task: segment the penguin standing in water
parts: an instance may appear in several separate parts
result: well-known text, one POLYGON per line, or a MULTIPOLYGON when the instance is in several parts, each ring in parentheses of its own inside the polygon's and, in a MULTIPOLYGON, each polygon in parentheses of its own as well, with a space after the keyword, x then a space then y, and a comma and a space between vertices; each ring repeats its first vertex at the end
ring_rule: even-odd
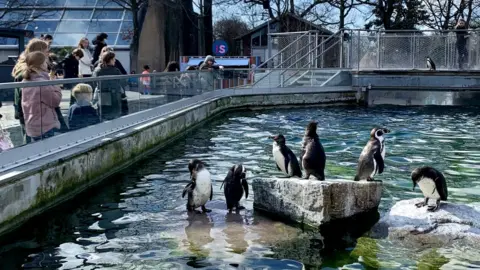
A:
POLYGON ((206 208, 205 205, 208 200, 212 200, 213 194, 213 190, 210 173, 205 167, 205 165, 201 160, 195 159, 190 161, 188 167, 190 172, 191 178, 191 182, 187 184, 182 193, 182 199, 188 193, 187 210, 189 211, 193 211, 200 206, 204 213, 212 211, 206 208))
POLYGON ((425 198, 424 202, 422 202, 415 204, 418 208, 426 206, 428 211, 436 211, 439 207, 441 201, 447 201, 448 193, 446 181, 443 174, 437 170, 431 167, 425 166, 414 169, 411 175, 411 178, 413 182, 413 191, 418 184, 425 198), (429 198, 437 201, 435 205, 428 205, 429 198))
POLYGON ((290 177, 295 176, 302 177, 302 173, 299 165, 298 160, 294 153, 286 146, 286 142, 285 138, 282 134, 278 134, 280 135, 268 137, 274 140, 273 144, 272 151, 273 156, 276 163, 277 169, 281 171, 290 177))
POLYGON ((240 201, 245 191, 245 198, 248 198, 248 184, 246 178, 246 168, 241 164, 232 166, 222 184, 221 188, 225 183, 224 192, 227 204, 227 208, 231 214, 233 207, 235 207, 237 212, 238 211, 246 208, 239 205, 239 201, 240 201))
POLYGON ((436 66, 434 62, 431 58, 427 56, 426 59, 427 64, 427 68, 431 71, 436 71, 436 66))
POLYGON ((324 170, 326 162, 326 154, 317 134, 317 123, 312 121, 307 126, 304 136, 302 145, 301 162, 302 166, 306 172, 306 176, 305 179, 309 179, 311 174, 319 180, 325 180, 324 170))
POLYGON ((384 134, 391 132, 385 128, 375 128, 371 130, 370 139, 362 151, 358 161, 357 173, 354 179, 356 181, 362 180, 373 181, 376 174, 380 174, 383 172, 384 168, 385 151, 386 151, 384 134))

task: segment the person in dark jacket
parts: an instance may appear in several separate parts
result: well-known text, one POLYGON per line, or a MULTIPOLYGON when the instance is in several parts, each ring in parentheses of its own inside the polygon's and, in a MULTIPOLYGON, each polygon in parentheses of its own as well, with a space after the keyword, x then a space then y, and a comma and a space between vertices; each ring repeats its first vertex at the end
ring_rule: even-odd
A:
POLYGON ((456 45, 458 53, 458 62, 459 68, 461 71, 464 67, 465 62, 466 63, 468 59, 467 42, 468 35, 467 26, 464 19, 460 18, 457 23, 456 28, 455 26, 457 40, 456 45))
MULTIPOLYGON (((122 75, 127 75, 127 71, 126 71, 121 63, 118 59, 115 59, 115 67, 117 67, 120 71, 122 75)), ((114 52, 113 48, 106 46, 102 48, 101 55, 105 53, 106 52, 114 52)), ((94 63, 94 68, 98 67, 99 64, 100 66, 101 60, 100 58, 98 61, 94 63)))
MULTIPOLYGON (((74 49, 71 54, 67 54, 63 60, 61 61, 59 66, 63 69, 64 78, 66 79, 73 78, 78 78, 79 72, 78 65, 79 67, 79 59, 83 58, 83 53, 81 49, 74 49)), ((67 84, 63 86, 68 89, 72 89, 73 85, 69 84, 67 84)), ((75 101, 72 94, 71 102, 70 100, 70 105, 72 105, 75 101)))
MULTIPOLYGON (((102 119, 107 120, 111 120, 119 117, 123 114, 125 114, 125 110, 128 110, 128 106, 123 99, 126 98, 124 89, 127 85, 127 79, 116 79, 114 80, 105 80, 98 84, 95 91, 93 100, 94 104, 98 104, 99 112, 102 119)), ((120 75, 122 74, 115 66, 115 54, 111 51, 102 54, 102 63, 93 71, 93 77, 120 75)))
POLYGON ((108 36, 106 33, 101 33, 99 34, 98 34, 93 42, 92 42, 95 47, 93 56, 92 60, 92 64, 94 64, 99 60, 101 53, 102 49, 107 45, 105 40, 109 37, 108 36))
POLYGON ((70 130, 75 130, 99 123, 100 121, 97 111, 92 105, 91 101, 92 99, 92 88, 89 84, 80 83, 75 86, 72 91, 72 96, 74 96, 76 101, 69 109, 68 117, 70 130))

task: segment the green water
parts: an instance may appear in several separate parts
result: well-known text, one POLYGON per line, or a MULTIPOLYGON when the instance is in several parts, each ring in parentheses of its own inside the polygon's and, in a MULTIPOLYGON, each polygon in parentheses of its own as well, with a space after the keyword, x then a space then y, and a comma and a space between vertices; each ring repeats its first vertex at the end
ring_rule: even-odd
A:
POLYGON ((319 135, 327 153, 326 179, 344 178, 353 179, 357 159, 374 126, 384 126, 393 131, 387 135, 386 170, 377 178, 386 184, 380 208, 381 215, 398 200, 421 196, 420 191, 412 192, 409 176, 412 169, 421 165, 431 165, 444 172, 449 186, 450 200, 456 202, 477 202, 480 198, 480 149, 478 145, 480 122, 477 109, 377 107, 373 108, 325 107, 315 108, 231 113, 210 121, 173 144, 109 179, 101 186, 81 195, 74 200, 37 218, 12 234, 0 244, 0 264, 3 269, 170 269, 202 268, 207 269, 324 269, 340 267, 354 269, 423 269, 480 267, 480 252, 464 247, 455 246, 435 249, 427 247, 415 249, 384 239, 371 238, 369 233, 358 239, 350 239, 342 248, 324 253, 318 244, 322 237, 319 233, 308 232, 262 216, 252 210, 253 194, 243 203, 247 209, 239 214, 227 214, 220 184, 232 164, 242 162, 248 167, 248 178, 280 176, 271 157, 271 142, 266 136, 281 133, 286 136, 288 144, 298 156, 304 126, 313 119, 319 122, 319 135), (206 161, 214 181, 214 200, 206 205, 214 211, 206 215, 187 215, 181 193, 188 179, 187 161, 193 157, 206 161))

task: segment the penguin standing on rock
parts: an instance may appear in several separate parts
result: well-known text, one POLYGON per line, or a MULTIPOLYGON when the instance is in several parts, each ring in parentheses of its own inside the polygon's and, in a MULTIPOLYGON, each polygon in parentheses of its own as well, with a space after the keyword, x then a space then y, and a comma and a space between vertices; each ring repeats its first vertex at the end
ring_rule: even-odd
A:
POLYGON ((299 165, 298 160, 294 153, 286 146, 286 142, 285 138, 282 134, 278 134, 280 135, 268 137, 274 140, 273 144, 272 151, 273 156, 276 163, 277 169, 281 171, 290 177, 295 176, 302 177, 302 173, 299 165))
POLYGON ((443 174, 437 170, 431 167, 425 166, 416 169, 412 172, 411 177, 413 184, 412 192, 418 184, 425 198, 424 202, 422 202, 415 204, 418 208, 426 206, 428 211, 436 211, 439 207, 441 201, 447 201, 448 193, 446 181, 443 174), (430 199, 436 200, 436 205, 428 205, 429 198, 430 199))
POLYGON ((248 198, 248 184, 246 178, 246 168, 241 163, 230 168, 227 175, 222 184, 221 189, 223 185, 225 185, 224 190, 227 206, 230 214, 235 206, 237 212, 238 211, 244 209, 246 208, 239 205, 239 201, 240 201, 245 191, 245 198, 248 198))
POLYGON ((358 161, 357 173, 354 180, 357 181, 361 180, 374 181, 374 175, 382 173, 384 169, 384 165, 385 153, 386 151, 384 134, 391 132, 385 128, 375 128, 371 130, 370 139, 362 151, 358 161))
POLYGON ((205 165, 201 160, 195 159, 190 161, 188 167, 190 172, 191 178, 191 182, 187 184, 182 193, 182 199, 188 193, 187 210, 189 211, 193 211, 200 206, 204 213, 212 211, 206 208, 205 205, 208 200, 212 200, 213 194, 213 190, 210 173, 205 167, 205 165))
POLYGON ((308 124, 305 132, 302 145, 301 162, 302 166, 306 172, 306 176, 305 179, 309 179, 311 174, 319 180, 325 180, 324 172, 326 161, 326 154, 317 134, 317 123, 313 121, 308 124))

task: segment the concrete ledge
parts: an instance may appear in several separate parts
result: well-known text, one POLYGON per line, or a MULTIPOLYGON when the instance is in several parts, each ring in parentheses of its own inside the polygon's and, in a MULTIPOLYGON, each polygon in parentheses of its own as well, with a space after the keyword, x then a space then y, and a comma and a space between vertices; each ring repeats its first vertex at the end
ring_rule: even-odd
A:
POLYGON ((382 182, 369 182, 363 181, 355 182, 350 180, 340 181, 342 180, 328 181, 306 180, 295 178, 278 178, 274 179, 255 179, 252 185, 254 192, 254 208, 266 212, 280 216, 301 224, 305 224, 313 227, 317 227, 331 221, 351 217, 357 214, 368 212, 377 208, 380 202, 382 193, 382 182))
MULTIPOLYGON (((0 177, 0 234, 3 234, 22 224, 26 220, 74 196, 87 188, 163 146, 205 120, 225 111, 241 108, 286 105, 317 105, 333 103, 355 103, 355 92, 347 89, 343 91, 333 89, 325 92, 300 92, 285 88, 284 92, 271 89, 257 92, 267 92, 267 94, 254 93, 249 90, 226 90, 206 93, 188 100, 179 101, 175 104, 171 103, 151 110, 138 113, 93 126, 90 130, 105 129, 110 130, 112 126, 139 119, 146 119, 153 113, 158 116, 147 122, 141 122, 137 125, 119 130, 101 137, 63 148, 53 155, 46 155, 40 159, 32 161, 4 172, 0 177), (192 102, 197 104, 189 106, 192 102)), ((77 140, 76 136, 81 135, 79 130, 16 149, 12 149, 9 157, 26 155, 26 151, 38 151, 42 149, 52 149, 52 145, 61 145, 62 141, 77 140)), ((8 160, 7 156, 2 160, 8 160)))

